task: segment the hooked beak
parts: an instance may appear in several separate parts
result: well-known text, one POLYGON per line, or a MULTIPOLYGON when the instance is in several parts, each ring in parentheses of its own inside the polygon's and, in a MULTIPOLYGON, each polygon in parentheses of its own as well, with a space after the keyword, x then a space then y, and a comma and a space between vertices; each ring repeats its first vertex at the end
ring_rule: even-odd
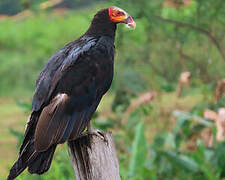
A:
POLYGON ((124 20, 124 23, 127 24, 128 27, 134 29, 136 28, 136 23, 135 22, 129 14, 128 17, 128 18, 124 20))

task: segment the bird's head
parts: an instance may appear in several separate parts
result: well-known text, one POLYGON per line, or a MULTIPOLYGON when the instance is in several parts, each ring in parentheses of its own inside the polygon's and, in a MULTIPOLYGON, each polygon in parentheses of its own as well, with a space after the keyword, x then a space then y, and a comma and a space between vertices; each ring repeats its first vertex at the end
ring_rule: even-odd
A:
POLYGON ((111 21, 115 23, 123 23, 127 24, 127 26, 131 28, 135 28, 136 27, 136 23, 135 22, 129 14, 125 11, 120 8, 119 8, 115 6, 112 6, 108 8, 109 16, 111 21))

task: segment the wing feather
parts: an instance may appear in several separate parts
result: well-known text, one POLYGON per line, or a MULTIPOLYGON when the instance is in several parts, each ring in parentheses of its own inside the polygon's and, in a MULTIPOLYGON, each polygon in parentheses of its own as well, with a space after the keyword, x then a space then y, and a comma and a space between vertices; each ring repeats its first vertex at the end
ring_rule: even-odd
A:
POLYGON ((36 84, 36 88, 33 99, 32 108, 35 111, 39 111, 43 104, 48 104, 52 95, 52 94, 56 87, 58 83, 58 82, 62 77, 68 68, 74 64, 80 56, 86 53, 90 50, 90 48, 94 46, 98 40, 98 39, 91 37, 82 37, 82 38, 76 41, 70 43, 63 48, 50 58, 40 74, 37 80, 36 84))
POLYGON ((78 137, 86 127, 97 107, 102 97, 109 87, 111 83, 113 74, 113 57, 103 48, 108 48, 100 44, 98 49, 96 46, 97 40, 92 38, 85 40, 89 41, 84 43, 79 42, 69 48, 69 46, 57 56, 48 62, 46 66, 40 75, 40 77, 37 83, 37 87, 33 102, 33 111, 39 111, 40 115, 36 127, 34 136, 35 138, 35 150, 39 152, 45 151, 54 144, 64 143, 67 140, 74 139, 78 137))
POLYGON ((87 125, 92 115, 95 111, 99 103, 101 98, 95 102, 90 106, 86 108, 82 111, 75 111, 71 114, 67 108, 70 103, 70 98, 65 94, 59 95, 47 106, 43 110, 40 116, 36 127, 34 144, 36 152, 41 152, 45 151, 54 144, 64 143, 67 140, 77 138, 82 132, 87 125))

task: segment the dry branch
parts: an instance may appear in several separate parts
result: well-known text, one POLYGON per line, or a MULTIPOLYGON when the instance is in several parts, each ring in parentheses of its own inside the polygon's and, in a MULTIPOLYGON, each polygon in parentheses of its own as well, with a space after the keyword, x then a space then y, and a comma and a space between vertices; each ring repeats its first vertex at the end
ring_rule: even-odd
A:
POLYGON ((218 111, 218 113, 214 111, 210 110, 208 110, 208 109, 204 111, 204 118, 212 120, 214 120, 217 130, 217 132, 216 137, 217 141, 224 141, 225 139, 225 108, 220 108, 218 111))
MULTIPOLYGON (((213 120, 217 129, 216 137, 216 141, 221 142, 225 140, 225 108, 220 108, 218 111, 218 112, 213 111, 208 109, 204 110, 203 116, 204 118, 209 120, 213 120)), ((201 133, 196 136, 192 136, 190 142, 189 140, 188 146, 187 146, 189 150, 193 150, 196 149, 197 140, 202 140, 207 147, 211 147, 213 146, 215 142, 213 142, 214 138, 213 137, 213 133, 211 128, 205 128, 201 133)))
POLYGON ((225 78, 223 79, 218 81, 217 84, 215 91, 215 93, 214 102, 217 103, 222 97, 224 93, 225 95, 225 78))
POLYGON ((138 97, 138 99, 129 106, 125 112, 122 121, 124 124, 128 119, 130 114, 136 109, 141 106, 141 105, 150 103, 154 98, 156 95, 157 97, 157 93, 155 92, 147 92, 145 93, 144 93, 138 97))
POLYGON ((189 72, 182 72, 180 76, 179 81, 176 92, 177 96, 180 97, 182 93, 183 88, 185 87, 189 87, 191 77, 191 73, 189 72))

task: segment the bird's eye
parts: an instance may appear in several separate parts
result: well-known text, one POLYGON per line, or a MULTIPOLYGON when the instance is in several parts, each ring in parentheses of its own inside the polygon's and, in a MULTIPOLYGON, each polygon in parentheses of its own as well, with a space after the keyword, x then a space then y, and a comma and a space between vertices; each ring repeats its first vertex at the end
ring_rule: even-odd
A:
POLYGON ((118 16, 124 15, 124 13, 120 11, 117 11, 116 14, 118 16))

